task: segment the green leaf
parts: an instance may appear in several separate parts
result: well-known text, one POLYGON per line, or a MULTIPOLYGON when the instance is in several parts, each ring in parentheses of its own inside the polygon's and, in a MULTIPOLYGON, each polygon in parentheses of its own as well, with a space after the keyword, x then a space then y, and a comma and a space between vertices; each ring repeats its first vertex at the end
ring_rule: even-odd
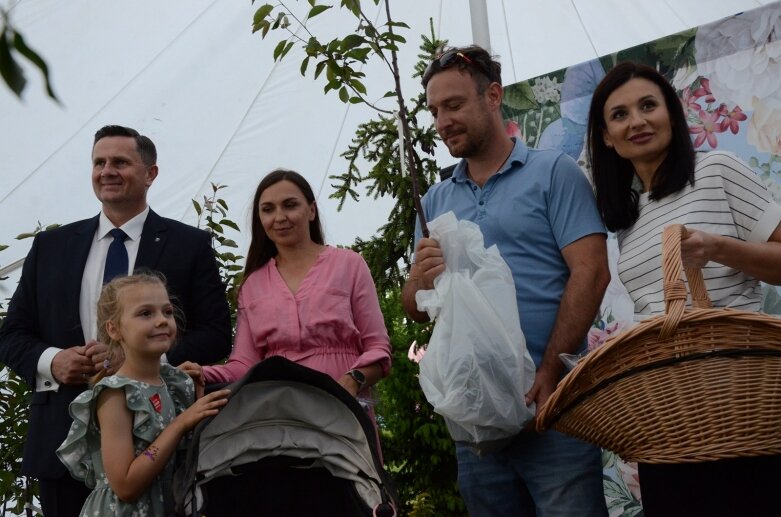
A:
POLYGON ((270 4, 264 4, 256 10, 254 15, 253 20, 254 25, 257 25, 266 20, 266 18, 270 15, 274 8, 274 6, 270 4))
POLYGON ((289 41, 285 47, 284 48, 280 56, 280 59, 284 58, 294 45, 294 41, 289 41))
POLYGON ((343 7, 345 7, 351 11, 356 17, 360 17, 360 0, 342 0, 341 5, 343 7))
POLYGON ((264 39, 270 30, 271 26, 271 25, 267 20, 266 22, 264 22, 261 34, 262 39, 263 37, 264 39))
POLYGON ((346 87, 342 86, 339 91, 339 97, 342 102, 348 102, 349 98, 349 94, 346 87))
POLYGON ((338 89, 340 86, 340 82, 337 80, 332 80, 327 83, 324 88, 324 93, 327 93, 328 91, 338 89))
POLYGON ((306 54, 309 56, 316 56, 320 50, 321 46, 320 42, 313 36, 309 38, 305 47, 306 54))
POLYGON ((363 102, 363 98, 357 96, 353 96, 349 98, 349 103, 352 104, 358 104, 363 102))
POLYGON ((364 95, 366 95, 367 91, 366 88, 362 82, 356 79, 352 79, 349 84, 358 92, 364 95))
POLYGON ((326 60, 320 62, 316 65, 314 78, 317 79, 322 72, 327 62, 326 60))
POLYGON ((307 16, 307 20, 313 18, 319 14, 331 8, 331 6, 323 5, 316 5, 311 8, 307 16))
POLYGON ((364 43, 365 39, 361 36, 357 34, 350 34, 344 38, 341 42, 340 47, 343 53, 348 51, 364 43))
POLYGON ((309 62, 310 56, 308 56, 303 59, 301 64, 300 67, 300 72, 302 76, 306 76, 305 75, 309 62))
POLYGON ((539 107, 539 105, 534 97, 532 89, 528 81, 524 81, 510 86, 505 89, 504 98, 504 104, 516 110, 524 110, 535 109, 539 107))
POLYGON ((272 30, 275 30, 279 28, 287 28, 290 24, 289 20, 285 12, 279 11, 272 25, 272 30))
POLYGON ((326 69, 326 79, 330 82, 335 80, 340 71, 340 67, 337 64, 330 60, 327 60, 326 63, 327 68, 326 69))
POLYGON ((341 40, 337 39, 334 39, 330 41, 326 47, 326 52, 331 53, 336 53, 339 49, 341 40))
POLYGON ((34 232, 29 232, 25 233, 21 233, 14 238, 17 240, 21 240, 33 237, 35 237, 36 233, 34 232))
POLYGON ((200 216, 202 212, 202 209, 199 203, 194 199, 192 199, 192 203, 196 212, 197 215, 200 216))
POLYGON ((752 156, 749 160, 749 163, 750 167, 755 168, 759 166, 759 162, 757 158, 752 156))
POLYGON ((383 35, 389 40, 394 41, 401 43, 406 43, 406 39, 402 36, 398 34, 388 32, 383 35))
POLYGON ((12 55, 9 46, 7 29, 5 26, 0 34, 0 76, 2 76, 5 82, 16 95, 20 96, 27 82, 22 71, 21 67, 17 64, 12 55))
POLYGON ((53 91, 50 80, 48 67, 42 58, 33 50, 27 46, 21 34, 14 32, 14 48, 38 68, 41 72, 45 81, 47 94, 54 100, 58 100, 53 91))
POLYGON ((367 61, 368 56, 372 49, 369 47, 364 47, 360 48, 355 48, 349 51, 347 54, 354 59, 363 63, 367 61))
POLYGON ((227 219, 222 219, 220 222, 221 225, 227 226, 238 231, 240 231, 239 227, 236 223, 231 220, 227 219))
POLYGON ((276 61, 280 58, 283 51, 287 43, 287 40, 281 40, 276 46, 274 49, 273 53, 273 57, 274 61, 276 61))
POLYGON ((0 251, 7 249, 10 246, 6 245, 0 244, 0 251))
POLYGON ((231 239, 225 239, 222 243, 223 246, 225 246, 233 248, 238 248, 238 246, 235 241, 234 241, 231 239))
POLYGON ((212 221, 208 221, 210 222, 207 222, 206 226, 211 229, 215 232, 219 234, 223 234, 225 232, 224 231, 223 227, 219 224, 212 221))

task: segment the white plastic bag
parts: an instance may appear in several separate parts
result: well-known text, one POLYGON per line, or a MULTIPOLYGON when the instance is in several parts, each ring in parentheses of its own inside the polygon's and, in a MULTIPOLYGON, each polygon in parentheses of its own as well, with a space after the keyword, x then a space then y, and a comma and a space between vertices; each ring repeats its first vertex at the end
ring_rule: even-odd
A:
POLYGON ((416 300, 419 311, 426 311, 435 322, 433 334, 420 364, 420 384, 427 399, 438 413, 444 416, 453 440, 470 444, 481 450, 487 450, 517 434, 535 414, 535 405, 525 406, 525 394, 534 382, 535 366, 528 352, 519 321, 514 282, 509 268, 495 246, 485 250, 482 233, 477 225, 469 221, 457 221, 453 212, 448 212, 428 223, 430 236, 440 242, 447 268, 435 281, 433 290, 417 291, 416 300))

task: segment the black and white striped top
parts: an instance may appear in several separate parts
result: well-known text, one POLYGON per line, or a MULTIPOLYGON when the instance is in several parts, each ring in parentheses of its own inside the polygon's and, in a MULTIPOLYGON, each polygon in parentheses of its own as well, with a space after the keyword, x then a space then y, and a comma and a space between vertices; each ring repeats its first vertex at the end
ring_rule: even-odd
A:
MULTIPOLYGON (((642 194, 639 201, 639 218, 632 227, 617 233, 620 252, 618 264, 619 276, 635 304, 635 314, 649 314, 664 313, 661 260, 661 237, 664 227, 678 222, 690 228, 752 242, 766 242, 781 220, 781 207, 775 203, 762 180, 745 164, 732 154, 720 151, 699 154, 695 168, 695 184, 659 201, 649 201, 647 192, 642 194)), ((736 270, 710 261, 702 270, 708 291, 715 307, 730 307, 753 311, 759 311, 761 300, 761 288, 759 281, 736 270)))

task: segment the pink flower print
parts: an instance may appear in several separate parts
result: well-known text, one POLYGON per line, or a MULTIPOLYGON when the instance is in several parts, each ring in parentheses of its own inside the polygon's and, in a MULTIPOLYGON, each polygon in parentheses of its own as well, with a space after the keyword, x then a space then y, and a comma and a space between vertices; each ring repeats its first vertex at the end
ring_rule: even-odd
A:
POLYGON ((743 112, 739 106, 735 106, 732 111, 727 111, 726 106, 722 103, 723 109, 720 107, 719 111, 723 118, 720 123, 720 128, 722 132, 728 129, 734 134, 737 134, 739 130, 739 122, 747 120, 747 115, 743 112))
POLYGON ((425 348, 422 346, 418 346, 416 341, 413 341, 408 351, 408 359, 416 363, 420 363, 425 353, 425 348))
POLYGON ((706 139, 711 148, 715 149, 718 144, 715 133, 720 133, 724 131, 718 121, 720 115, 717 110, 711 113, 701 110, 699 116, 701 123, 690 126, 689 133, 698 135, 694 142, 694 147, 696 148, 702 145, 706 139))
POLYGON ((512 137, 516 137, 523 142, 524 140, 524 136, 519 126, 515 121, 510 120, 505 123, 505 129, 506 135, 512 137))
POLYGON ((607 325, 602 330, 598 327, 592 327, 589 331, 587 338, 588 343, 587 346, 589 352, 599 347, 622 328, 620 321, 614 321, 607 325))
POLYGON ((628 463, 620 459, 618 459, 616 463, 617 469, 626 486, 634 498, 639 501, 641 500, 641 496, 638 471, 636 462, 628 463))
POLYGON ((698 112, 702 110, 702 106, 697 102, 697 97, 693 96, 692 92, 690 87, 686 87, 682 93, 681 101, 684 109, 692 110, 698 112))
POLYGON ((713 96, 709 86, 709 79, 703 77, 700 82, 700 87, 694 91, 694 96, 697 98, 705 97, 705 102, 709 104, 715 102, 715 97, 713 96))

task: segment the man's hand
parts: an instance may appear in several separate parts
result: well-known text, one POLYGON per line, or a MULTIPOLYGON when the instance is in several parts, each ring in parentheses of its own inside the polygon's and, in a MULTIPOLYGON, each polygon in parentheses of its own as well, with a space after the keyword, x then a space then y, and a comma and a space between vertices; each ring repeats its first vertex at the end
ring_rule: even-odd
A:
POLYGON ((119 368, 124 360, 124 356, 121 347, 115 347, 115 350, 109 355, 108 346, 95 340, 91 340, 85 344, 85 355, 91 360, 95 372, 102 370, 106 370, 106 375, 113 375, 119 368))
POLYGON ((445 270, 445 263, 442 251, 437 241, 430 238, 421 238, 416 248, 415 263, 411 265, 409 276, 402 290, 402 305, 409 316, 414 320, 420 322, 425 322, 430 319, 427 313, 418 311, 415 296, 418 290, 433 290, 434 279, 445 270))
POLYGON ((445 262, 441 248, 436 240, 429 238, 421 238, 416 248, 415 261, 410 271, 410 279, 416 278, 420 280, 422 289, 433 289, 434 279, 442 273, 445 269, 445 262))
POLYGON ((59 352, 53 357, 51 365, 51 372, 57 382, 61 384, 70 385, 82 385, 87 383, 89 378, 97 372, 93 362, 86 354, 86 346, 77 346, 64 349, 59 352))
POLYGON ((539 412, 540 409, 555 390, 558 380, 558 374, 555 372, 549 372, 545 369, 541 369, 536 372, 534 383, 532 387, 526 395, 525 400, 527 407, 531 405, 532 401, 536 403, 536 412, 539 412))

